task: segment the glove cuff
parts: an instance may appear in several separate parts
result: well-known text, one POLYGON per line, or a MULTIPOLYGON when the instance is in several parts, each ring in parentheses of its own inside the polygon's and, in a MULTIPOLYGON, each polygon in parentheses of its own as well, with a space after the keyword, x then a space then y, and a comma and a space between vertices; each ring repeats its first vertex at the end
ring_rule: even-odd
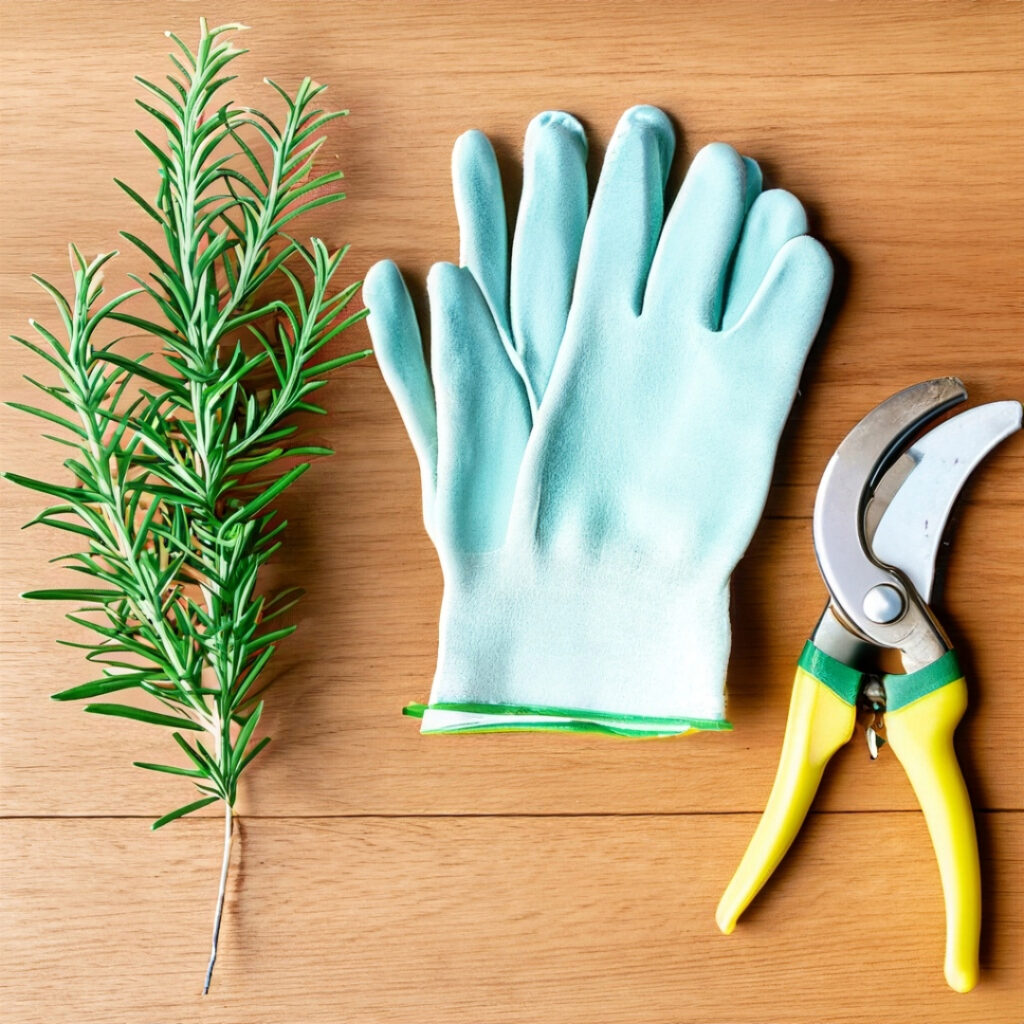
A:
POLYGON ((422 732, 545 730, 598 732, 629 736, 672 736, 699 730, 726 730, 724 683, 730 645, 728 579, 711 586, 682 579, 652 583, 649 570, 606 564, 559 566, 557 562, 527 559, 514 564, 503 552, 476 557, 447 572, 440 622, 439 658, 429 705, 408 707, 407 713, 422 716, 422 732))

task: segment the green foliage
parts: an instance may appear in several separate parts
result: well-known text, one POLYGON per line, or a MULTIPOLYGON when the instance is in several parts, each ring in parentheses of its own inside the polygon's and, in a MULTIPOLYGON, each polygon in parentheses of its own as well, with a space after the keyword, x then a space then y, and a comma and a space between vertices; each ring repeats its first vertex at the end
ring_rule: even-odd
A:
POLYGON ((333 188, 341 172, 312 173, 323 126, 340 115, 315 108, 323 88, 305 79, 292 96, 270 82, 285 107, 280 125, 264 113, 215 98, 234 77, 226 72, 242 53, 223 38, 235 25, 208 30, 204 21, 195 53, 175 36, 174 71, 161 86, 138 77, 155 130, 137 135, 158 164, 159 187, 152 203, 123 181, 119 185, 160 229, 159 244, 121 232, 150 266, 133 291, 104 302, 101 270, 115 252, 88 261, 72 246, 73 295, 37 277, 56 305, 61 327, 55 332, 32 320, 37 339, 15 338, 57 372, 59 384, 32 383, 48 396, 52 408, 15 405, 61 433, 47 436, 69 447, 68 477, 58 484, 9 473, 6 477, 53 500, 33 521, 63 531, 77 546, 65 559, 68 568, 89 578, 86 587, 29 592, 29 599, 73 601, 81 606, 67 618, 89 632, 86 657, 100 677, 55 694, 57 700, 92 699, 131 690, 146 693, 160 710, 116 703, 89 703, 84 710, 169 728, 187 767, 136 762, 139 767, 192 779, 201 797, 156 820, 154 829, 218 800, 234 805, 240 775, 270 739, 255 740, 268 661, 294 626, 269 625, 297 598, 294 589, 271 599, 259 590, 260 568, 278 551, 284 526, 272 504, 326 449, 299 443, 295 414, 325 411, 311 399, 331 370, 369 353, 324 357, 323 348, 366 312, 344 313, 359 285, 332 289, 344 251, 331 254, 319 238, 305 246, 282 230, 299 215, 345 197, 333 188), (128 354, 120 344, 93 342, 99 329, 113 322, 147 336, 160 360, 128 354))

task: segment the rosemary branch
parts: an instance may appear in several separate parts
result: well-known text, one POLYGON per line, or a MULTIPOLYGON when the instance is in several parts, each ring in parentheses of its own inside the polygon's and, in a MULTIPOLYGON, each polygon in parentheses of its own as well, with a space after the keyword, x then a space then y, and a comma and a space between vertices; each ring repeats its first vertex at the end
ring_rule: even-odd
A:
POLYGON ((273 504, 328 448, 301 442, 295 416, 326 411, 311 399, 332 370, 369 354, 365 351, 324 358, 323 348, 366 314, 345 312, 360 283, 334 290, 333 280, 346 250, 331 253, 319 238, 303 244, 283 230, 296 216, 345 197, 334 188, 342 172, 312 173, 324 125, 347 112, 325 112, 314 105, 324 88, 305 78, 293 96, 269 81, 286 108, 281 124, 260 111, 215 98, 236 77, 225 72, 242 53, 225 39, 239 24, 210 29, 203 19, 194 53, 176 35, 166 86, 136 78, 152 99, 138 103, 156 123, 156 136, 136 133, 158 165, 159 185, 152 203, 125 182, 116 182, 161 230, 159 246, 127 232, 121 234, 149 264, 134 290, 103 302, 102 268, 116 252, 88 261, 71 246, 74 289, 69 298, 47 280, 35 278, 55 302, 63 331, 29 321, 39 340, 14 338, 56 370, 59 384, 30 382, 50 398, 52 408, 10 403, 60 429, 63 436, 45 435, 73 450, 63 464, 71 480, 55 483, 6 472, 6 477, 55 501, 32 520, 74 537, 79 548, 64 557, 69 568, 90 578, 87 586, 29 592, 26 598, 77 602, 68 619, 88 631, 86 659, 101 675, 53 695, 58 700, 88 699, 85 711, 165 726, 188 761, 183 765, 135 762, 140 768, 188 778, 200 796, 155 820, 154 829, 220 800, 224 806, 224 849, 204 995, 212 977, 226 892, 239 778, 271 738, 257 738, 268 662, 295 625, 269 625, 299 599, 297 587, 271 596, 260 589, 260 570, 280 547, 283 528, 273 504), (112 342, 98 345, 95 332, 111 324, 127 325, 150 340, 152 351, 137 358, 112 342), (95 698, 133 689, 151 697, 159 707, 97 702, 95 698), (134 300, 148 301, 150 312, 136 312, 134 300), (283 284, 287 299, 271 297, 283 284))

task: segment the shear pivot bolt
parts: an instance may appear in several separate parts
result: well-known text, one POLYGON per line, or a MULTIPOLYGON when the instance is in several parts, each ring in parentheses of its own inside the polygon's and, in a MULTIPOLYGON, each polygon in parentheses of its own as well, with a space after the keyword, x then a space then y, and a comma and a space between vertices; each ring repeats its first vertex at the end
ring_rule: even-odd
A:
POLYGON ((863 599, 863 610, 865 614, 872 622, 883 624, 894 622, 904 613, 904 599, 900 591, 894 586, 887 584, 878 584, 870 589, 863 599))

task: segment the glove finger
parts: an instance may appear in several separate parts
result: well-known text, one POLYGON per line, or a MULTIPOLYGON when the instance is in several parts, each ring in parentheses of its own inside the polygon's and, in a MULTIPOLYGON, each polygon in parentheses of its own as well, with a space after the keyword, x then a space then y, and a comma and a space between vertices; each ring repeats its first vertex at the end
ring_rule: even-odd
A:
POLYGON ((436 477, 437 427, 433 387, 426 367, 421 336, 410 296, 400 272, 392 261, 380 261, 369 270, 363 286, 363 298, 369 310, 367 321, 377 362, 402 418, 419 462, 423 492, 424 515, 429 534, 431 532, 436 477))
POLYGON ((587 216, 588 190, 586 166, 587 144, 581 124, 569 114, 551 110, 534 117, 527 130, 524 148, 523 189, 512 250, 511 285, 511 318, 513 338, 538 403, 545 391, 566 324, 587 216))
POLYGON ((636 106, 625 112, 618 124, 606 151, 604 162, 582 243, 576 294, 586 296, 595 304, 625 305, 638 314, 652 257, 662 225, 664 210, 664 189, 675 148, 674 131, 663 111, 651 106, 636 106))
POLYGON ((744 160, 732 147, 722 143, 712 143, 700 150, 693 160, 677 198, 669 214, 653 261, 644 307, 660 317, 664 314, 671 320, 681 316, 714 330, 720 322, 723 292, 730 263, 743 222, 748 194, 747 166, 744 160))
POLYGON ((742 156, 746 174, 745 208, 748 212, 763 188, 763 176, 759 164, 749 156, 742 156))
POLYGON ((509 333, 508 292, 509 266, 507 219, 501 179, 493 147, 484 134, 475 130, 464 133, 456 140, 452 157, 453 188, 457 218, 460 230, 460 264, 468 269, 476 279, 491 308, 495 320, 505 332, 509 333))
POLYGON ((732 351, 739 380, 747 382, 746 390, 754 401, 769 402, 766 430, 780 432, 795 394, 804 362, 821 324, 832 284, 833 268, 828 252, 820 242, 806 234, 786 242, 773 259, 766 275, 728 341, 721 339, 732 351))
POLYGON ((438 454, 436 520, 439 535, 449 540, 456 550, 474 553, 496 549, 504 539, 515 485, 531 426, 531 414, 524 383, 510 360, 478 282, 467 269, 444 263, 433 266, 428 278, 431 313, 432 365, 437 407, 438 454))
POLYGON ((795 196, 783 190, 775 189, 760 194, 750 208, 743 226, 727 287, 721 329, 726 331, 739 321, 752 298, 764 279, 775 256, 788 241, 806 233, 808 229, 806 213, 795 196))

